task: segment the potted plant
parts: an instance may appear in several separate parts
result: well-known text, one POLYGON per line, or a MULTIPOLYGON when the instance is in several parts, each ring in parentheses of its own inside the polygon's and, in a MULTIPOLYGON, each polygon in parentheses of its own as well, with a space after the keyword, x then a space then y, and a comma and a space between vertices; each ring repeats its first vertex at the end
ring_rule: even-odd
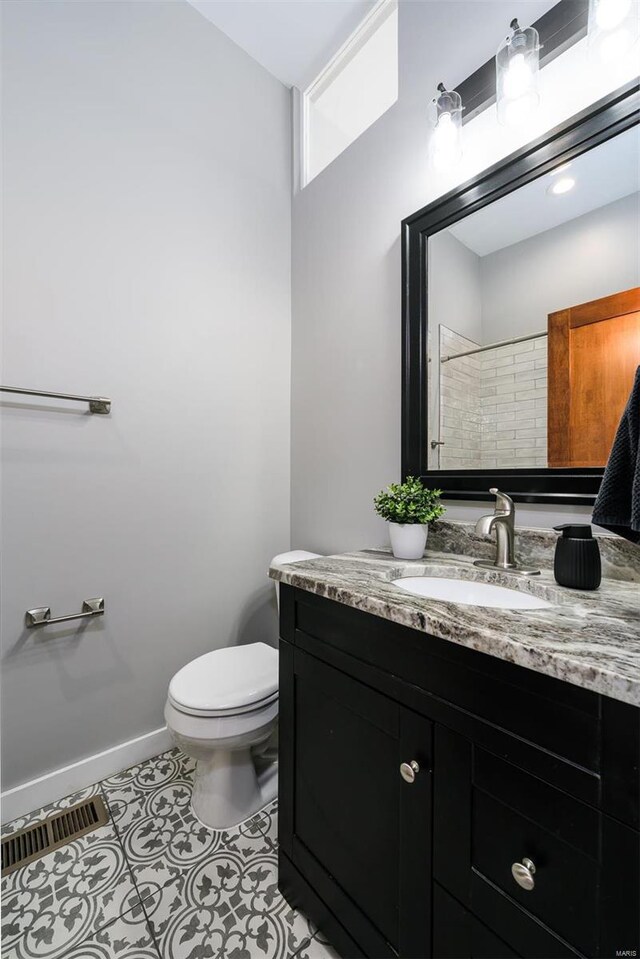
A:
POLYGON ((408 559, 418 559, 422 557, 426 546, 428 525, 443 515, 445 510, 440 501, 441 490, 426 488, 419 479, 409 475, 403 484, 392 483, 374 498, 375 511, 389 524, 392 551, 395 558, 408 559))

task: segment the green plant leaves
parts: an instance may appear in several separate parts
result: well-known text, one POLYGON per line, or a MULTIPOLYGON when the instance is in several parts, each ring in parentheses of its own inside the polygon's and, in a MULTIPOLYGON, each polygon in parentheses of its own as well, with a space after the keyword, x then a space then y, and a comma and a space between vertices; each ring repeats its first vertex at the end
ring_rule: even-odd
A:
POLYGON ((440 489, 429 489, 423 485, 421 480, 409 475, 403 484, 392 483, 374 498, 374 506, 377 513, 386 521, 401 524, 426 524, 434 521, 446 512, 439 499, 442 493, 440 489))

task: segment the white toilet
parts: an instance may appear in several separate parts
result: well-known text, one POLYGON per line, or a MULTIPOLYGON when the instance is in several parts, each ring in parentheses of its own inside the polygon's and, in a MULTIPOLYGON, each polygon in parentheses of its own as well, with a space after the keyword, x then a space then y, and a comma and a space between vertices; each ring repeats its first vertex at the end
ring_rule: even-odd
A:
MULTIPOLYGON (((179 670, 170 682, 165 712, 167 726, 174 742, 184 753, 197 761, 192 798, 192 811, 204 825, 214 829, 226 829, 248 818, 277 795, 277 759, 270 755, 269 747, 276 729, 278 712, 278 651, 263 643, 218 649, 197 658, 179 670)), ((290 563, 318 557, 314 552, 294 551, 274 557, 273 565, 290 563)))

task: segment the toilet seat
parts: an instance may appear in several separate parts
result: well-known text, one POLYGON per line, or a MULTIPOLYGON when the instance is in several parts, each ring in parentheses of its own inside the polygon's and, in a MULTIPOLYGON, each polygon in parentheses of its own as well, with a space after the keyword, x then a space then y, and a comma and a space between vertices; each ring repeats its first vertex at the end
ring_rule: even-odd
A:
POLYGON ((181 710, 168 699, 165 705, 165 719, 170 730, 180 738, 183 743, 186 739, 192 744, 216 744, 217 748, 230 748, 234 745, 247 741, 253 744, 256 740, 256 736, 262 729, 272 726, 278 715, 278 701, 276 697, 267 705, 260 708, 236 714, 206 716, 181 710))
POLYGON ((202 717, 214 717, 235 716, 264 709, 278 699, 278 652, 262 642, 244 646, 224 648, 207 653, 187 664, 171 680, 168 696, 169 701, 176 710, 187 715, 202 717))
POLYGON ((205 718, 209 717, 211 718, 229 716, 236 716, 260 710, 277 700, 278 695, 277 690, 274 694, 260 701, 243 706, 226 709, 206 708, 200 709, 180 703, 169 691, 168 699, 174 708, 187 715, 196 716, 205 718))

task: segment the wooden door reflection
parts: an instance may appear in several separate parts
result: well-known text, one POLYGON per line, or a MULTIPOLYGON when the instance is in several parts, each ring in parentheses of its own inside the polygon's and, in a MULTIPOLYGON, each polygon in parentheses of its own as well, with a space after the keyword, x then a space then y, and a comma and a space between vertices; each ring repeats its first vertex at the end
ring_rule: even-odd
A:
POLYGON ((640 288, 635 288, 549 314, 548 325, 548 466, 553 467, 600 467, 606 464, 615 434, 633 384, 636 370, 640 362, 640 288))

